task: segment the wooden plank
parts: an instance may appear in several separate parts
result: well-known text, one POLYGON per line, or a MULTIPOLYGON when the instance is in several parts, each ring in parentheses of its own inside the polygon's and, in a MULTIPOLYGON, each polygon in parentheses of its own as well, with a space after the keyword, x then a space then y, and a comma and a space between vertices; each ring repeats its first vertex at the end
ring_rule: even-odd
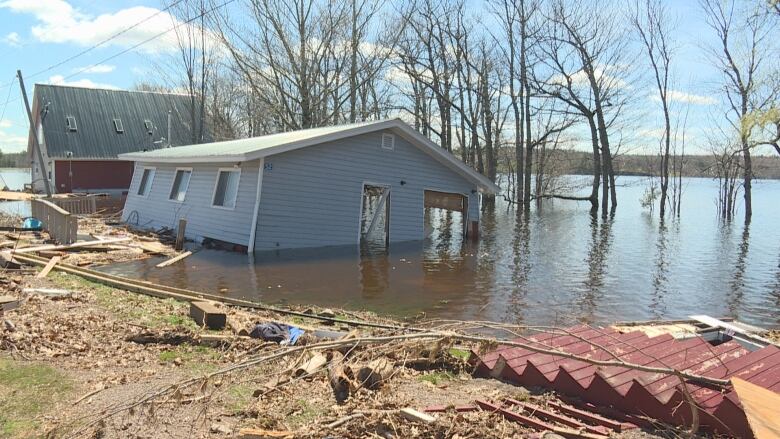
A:
POLYGON ((191 251, 187 251, 185 252, 180 254, 172 258, 162 262, 156 265, 157 268, 162 268, 173 264, 191 255, 192 253, 191 251))
POLYGON ((780 438, 780 417, 778 417, 778 407, 780 407, 780 394, 748 382, 738 378, 732 378, 731 381, 735 391, 742 405, 751 428, 756 438, 759 439, 780 438))
POLYGON ((210 302, 200 301, 193 301, 190 305, 190 315, 198 325, 207 327, 210 329, 220 330, 225 327, 227 318, 225 313, 210 302))
POLYGON ((26 253, 42 251, 65 250, 73 249, 83 247, 87 247, 104 244, 110 244, 131 241, 133 237, 123 237, 121 238, 115 238, 104 240, 85 241, 67 245, 48 245, 33 247, 27 247, 14 250, 13 253, 23 254, 26 253))
MULTIPOLYGON (((749 344, 757 348, 761 348, 773 343, 769 340, 764 338, 733 324, 705 315, 691 315, 690 318, 697 321, 716 328, 724 329, 733 333, 741 335, 738 340, 749 344)), ((751 350, 751 346, 746 346, 743 342, 743 346, 751 350)))
POLYGON ((19 301, 15 298, 11 296, 3 295, 5 296, 0 296, 0 311, 3 312, 13 310, 19 306, 19 301))
POLYGON ((184 245, 186 227, 187 223, 186 219, 182 219, 179 220, 176 238, 175 246, 175 250, 180 251, 183 249, 183 243, 184 245))
POLYGON ((38 273, 37 278, 45 278, 53 268, 56 264, 60 262, 62 258, 59 256, 53 256, 49 261, 43 269, 38 273))
POLYGON ((437 419, 432 416, 422 412, 416 410, 411 408, 404 408, 399 411, 399 413, 402 417, 408 420, 413 421, 431 424, 437 419))
POLYGON ((289 431, 276 431, 252 428, 243 428, 239 430, 238 437, 241 439, 291 439, 294 437, 294 433, 289 431))

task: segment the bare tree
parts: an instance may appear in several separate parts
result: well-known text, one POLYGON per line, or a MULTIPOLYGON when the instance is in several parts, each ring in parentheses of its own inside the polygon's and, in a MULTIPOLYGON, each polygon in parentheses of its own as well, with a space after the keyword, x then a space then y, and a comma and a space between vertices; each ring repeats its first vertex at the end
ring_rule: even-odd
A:
POLYGON ((669 91, 671 68, 671 64, 674 48, 670 46, 671 33, 673 29, 671 19, 666 8, 660 0, 637 0, 632 15, 631 20, 645 51, 652 70, 663 112, 664 125, 660 151, 660 199, 659 216, 664 218, 667 206, 669 182, 669 168, 671 151, 672 129, 669 91))
POLYGON ((707 23, 717 35, 719 46, 710 48, 710 54, 714 64, 724 75, 723 90, 728 106, 728 120, 738 136, 742 160, 744 208, 746 222, 749 222, 752 215, 752 190, 753 170, 751 152, 753 148, 768 141, 755 139, 760 135, 761 125, 756 123, 756 119, 775 105, 780 94, 780 81, 767 81, 772 76, 776 76, 777 61, 775 55, 769 50, 772 22, 766 14, 759 14, 748 4, 734 0, 700 0, 701 6, 705 13, 707 23))

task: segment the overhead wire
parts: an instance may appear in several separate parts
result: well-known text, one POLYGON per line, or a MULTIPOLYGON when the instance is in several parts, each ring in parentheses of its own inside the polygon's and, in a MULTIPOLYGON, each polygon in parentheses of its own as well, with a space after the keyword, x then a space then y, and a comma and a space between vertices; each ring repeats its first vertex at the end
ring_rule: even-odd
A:
MULTIPOLYGON (((37 76, 50 71, 86 54, 99 47, 134 29, 142 24, 147 22, 162 13, 166 12, 180 3, 185 0, 176 0, 166 7, 126 28, 125 28, 103 40, 61 61, 47 67, 26 77, 33 78, 37 76)), ((11 81, 0 87, 10 86, 15 81, 11 81)))
MULTIPOLYGON (((170 28, 117 53, 79 70, 63 78, 64 80, 72 78, 96 66, 104 63, 125 54, 166 34, 176 29, 181 26, 192 22, 231 3, 237 0, 228 0, 224 2, 188 19, 185 21, 179 22, 170 28)), ((30 78, 50 70, 56 67, 51 67, 35 73, 27 77, 30 78)), ((160 13, 179 3, 184 0, 178 0, 163 10, 158 11, 155 15, 160 13)), ((142 21, 114 35, 121 34, 142 23, 142 21)), ((74 59, 79 55, 75 55, 67 60, 56 64, 61 65, 70 60, 74 59)), ((0 87, 8 86, 13 85, 13 80, 0 87)), ((16 102, 22 98, 18 98, 9 102, 16 102)), ((143 21, 151 20, 152 15, 143 21)), ((81 54, 88 52, 90 49, 81 52, 81 54)))

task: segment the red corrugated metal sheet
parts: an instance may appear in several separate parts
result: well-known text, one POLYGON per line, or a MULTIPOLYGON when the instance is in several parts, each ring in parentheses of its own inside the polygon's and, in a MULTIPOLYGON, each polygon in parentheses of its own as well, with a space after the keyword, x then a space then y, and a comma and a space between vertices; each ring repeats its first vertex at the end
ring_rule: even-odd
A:
MULTIPOLYGON (((647 415, 665 422, 680 425, 689 425, 693 416, 689 405, 686 401, 679 379, 675 376, 646 372, 620 367, 600 367, 582 361, 549 354, 537 353, 520 347, 500 346, 493 351, 481 354, 473 353, 472 362, 476 365, 475 374, 502 379, 526 386, 539 386, 577 397, 594 404, 615 407, 625 413, 647 415)), ((640 331, 621 333, 611 328, 576 326, 557 334, 543 334, 514 341, 521 343, 532 343, 537 347, 556 350, 592 359, 607 360, 619 360, 635 364, 676 369, 703 376, 722 379, 737 377, 776 392, 780 391, 780 347, 770 346, 751 352, 732 341, 713 346, 700 337, 678 340, 667 334, 649 337, 640 331)), ((753 437, 737 396, 731 388, 723 389, 686 382, 686 388, 697 404, 701 426, 711 431, 743 437, 753 437)))

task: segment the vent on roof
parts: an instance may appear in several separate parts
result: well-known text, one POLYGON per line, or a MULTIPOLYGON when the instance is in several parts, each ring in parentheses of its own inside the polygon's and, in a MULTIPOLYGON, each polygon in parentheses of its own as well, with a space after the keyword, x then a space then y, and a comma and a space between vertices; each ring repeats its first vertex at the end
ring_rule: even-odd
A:
POLYGON ((151 135, 153 134, 153 125, 151 121, 149 120, 144 120, 144 126, 148 134, 151 135))
POLYGON ((382 134, 382 140, 381 145, 382 149, 390 150, 394 150, 394 144, 395 136, 392 134, 382 134))
POLYGON ((117 133, 122 133, 124 132, 123 125, 121 119, 117 118, 116 117, 113 121, 114 126, 117 133))
POLYGON ((78 131, 77 130, 77 126, 76 122, 75 117, 71 116, 67 116, 66 119, 66 125, 69 131, 74 132, 78 131))

